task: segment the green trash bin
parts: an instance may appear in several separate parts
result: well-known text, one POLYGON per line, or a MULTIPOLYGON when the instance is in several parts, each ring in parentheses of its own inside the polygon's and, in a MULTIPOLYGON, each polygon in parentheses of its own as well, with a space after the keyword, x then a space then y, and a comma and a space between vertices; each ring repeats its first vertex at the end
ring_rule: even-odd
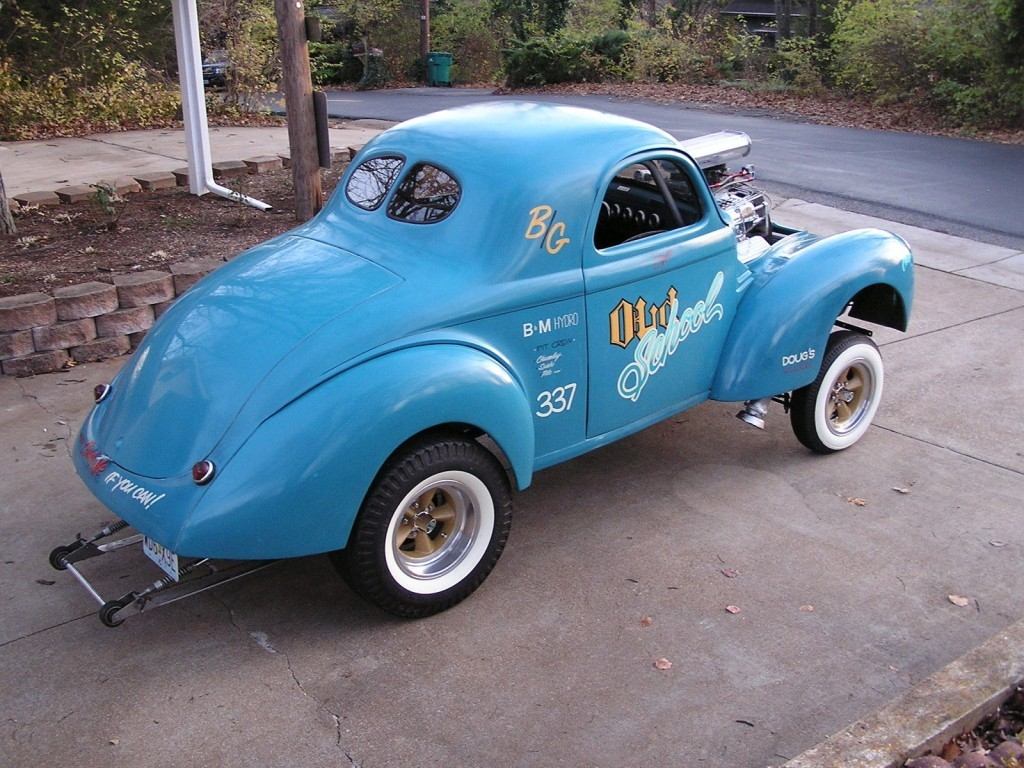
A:
POLYGON ((427 82, 429 86, 441 86, 450 87, 452 83, 451 80, 451 67, 453 60, 453 54, 445 52, 429 52, 427 59, 427 82))

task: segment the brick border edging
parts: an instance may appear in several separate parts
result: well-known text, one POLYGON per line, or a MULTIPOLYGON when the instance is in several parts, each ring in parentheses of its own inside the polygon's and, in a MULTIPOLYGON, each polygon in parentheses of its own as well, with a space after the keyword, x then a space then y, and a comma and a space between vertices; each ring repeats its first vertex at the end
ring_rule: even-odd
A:
POLYGON ((1024 676, 1024 620, 1019 620, 937 672, 926 678, 882 708, 833 735, 784 764, 781 768, 899 768, 907 760, 940 748, 952 738, 974 727, 1012 694, 1016 685, 1024 676))
MULTIPOLYGON (((151 191, 188 185, 188 168, 178 168, 171 171, 141 173, 136 176, 117 176, 107 179, 102 179, 91 185, 78 184, 51 190, 39 190, 17 193, 8 196, 8 205, 15 213, 23 206, 37 206, 46 207, 83 202, 93 198, 96 191, 95 187, 103 185, 115 190, 119 194, 136 193, 142 191, 151 191)), ((272 155, 262 155, 240 160, 219 161, 212 164, 214 179, 221 180, 241 176, 259 174, 290 167, 290 155, 285 152, 272 155)), ((364 145, 358 145, 342 148, 330 147, 331 163, 348 162, 364 145)))
MULTIPOLYGON (((93 362, 126 354, 136 347, 156 320, 175 300, 203 277, 222 265, 227 259, 192 259, 170 264, 169 271, 149 270, 114 275, 111 283, 95 281, 53 289, 52 295, 39 292, 0 298, 0 374, 21 377, 64 370, 72 363, 93 362)), ((112 187, 119 195, 188 185, 188 169, 178 169, 172 172, 140 174, 96 183, 112 187)), ((95 186, 75 185, 56 190, 22 193, 9 198, 13 211, 22 205, 54 206, 91 200, 95 193, 95 186)), ((259 156, 240 161, 214 162, 214 176, 219 179, 249 174, 260 174, 291 166, 288 154, 259 156)), ((363 146, 359 145, 341 149, 331 148, 332 163, 349 161, 363 146)))

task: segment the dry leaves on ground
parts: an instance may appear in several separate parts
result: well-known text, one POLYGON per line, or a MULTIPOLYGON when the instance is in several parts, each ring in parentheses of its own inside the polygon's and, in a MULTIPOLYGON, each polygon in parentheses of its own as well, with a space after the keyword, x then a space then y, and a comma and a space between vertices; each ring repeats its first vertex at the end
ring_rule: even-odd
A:
POLYGON ((949 594, 948 597, 949 602, 959 607, 967 607, 970 603, 970 598, 962 596, 953 594, 949 594))
POLYGON ((731 614, 737 614, 741 612, 741 607, 734 605, 728 605, 725 607, 725 611, 731 614))
POLYGON ((665 658, 660 658, 654 662, 653 666, 657 669, 662 671, 666 671, 672 668, 673 665, 672 662, 665 658))

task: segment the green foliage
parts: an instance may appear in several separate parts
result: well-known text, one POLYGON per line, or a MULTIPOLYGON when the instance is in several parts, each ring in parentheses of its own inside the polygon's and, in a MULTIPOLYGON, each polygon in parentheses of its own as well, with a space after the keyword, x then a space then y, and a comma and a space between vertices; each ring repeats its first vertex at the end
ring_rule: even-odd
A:
POLYGON ((232 0, 228 4, 232 10, 225 29, 225 46, 228 64, 226 101, 249 111, 259 108, 263 94, 274 90, 280 78, 280 65, 278 47, 276 18, 271 0, 232 0))
POLYGON ((70 0, 4 0, 0 5, 0 56, 13 62, 19 69, 36 77, 67 71, 74 72, 83 85, 90 86, 103 81, 127 59, 150 68, 162 68, 172 61, 174 48, 170 3, 165 0, 90 0, 86 2, 70 0))
POLYGON ((537 37, 524 41, 516 41, 504 51, 507 82, 511 87, 538 86, 554 83, 583 82, 595 79, 600 73, 599 58, 583 39, 559 35, 544 37, 537 37))
POLYGON ((180 97, 176 87, 159 79, 137 62, 126 61, 122 56, 119 60, 120 68, 113 68, 99 80, 86 78, 80 73, 66 69, 42 77, 32 78, 20 76, 10 60, 0 59, 0 140, 16 140, 42 136, 65 135, 156 125, 166 125, 173 121, 180 105, 180 97))
POLYGON ((835 31, 832 36, 835 81, 841 86, 858 93, 871 93, 884 102, 909 96, 920 83, 925 67, 925 54, 927 39, 927 26, 918 0, 841 0, 834 12, 835 31))
POLYGON ((452 77, 459 82, 489 82, 494 80, 502 62, 501 54, 503 41, 511 36, 508 25, 502 26, 502 18, 494 19, 487 4, 460 2, 451 5, 432 18, 432 42, 434 50, 452 53, 454 58, 452 77))
POLYGON ((813 94, 825 91, 824 77, 829 70, 830 64, 829 51, 821 46, 815 39, 804 37, 793 37, 780 41, 777 45, 770 69, 777 78, 799 93, 813 94))
POLYGON ((882 102, 911 98, 922 98, 950 115, 957 122, 969 125, 1021 125, 1024 121, 1024 63, 1018 63, 1024 56, 1020 51, 1021 29, 1018 25, 1024 18, 1021 0, 935 0, 926 4, 908 0, 844 0, 837 5, 832 43, 836 83, 852 91, 867 94, 882 102))
POLYGON ((363 66, 359 59, 354 55, 349 45, 343 42, 309 43, 311 71, 314 84, 321 85, 355 83, 362 77, 363 66))
POLYGON ((631 78, 641 81, 703 83, 734 75, 760 65, 761 41, 736 24, 721 20, 715 15, 707 13, 695 16, 670 12, 659 17, 654 25, 633 24, 633 37, 627 53, 628 65, 631 78))
POLYGON ((571 0, 492 0, 493 14, 507 22, 516 40, 523 41, 540 36, 552 36, 564 28, 571 0))

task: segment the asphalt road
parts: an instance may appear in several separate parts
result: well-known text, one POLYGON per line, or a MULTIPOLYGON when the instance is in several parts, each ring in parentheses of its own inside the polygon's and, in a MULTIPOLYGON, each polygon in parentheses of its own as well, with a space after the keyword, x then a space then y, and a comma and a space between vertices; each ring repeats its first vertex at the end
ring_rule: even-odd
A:
MULTIPOLYGON (((655 124, 680 139, 724 129, 742 130, 751 136, 755 146, 750 158, 768 191, 927 228, 1018 249, 1024 247, 1024 147, 916 134, 815 125, 748 113, 686 108, 611 97, 537 94, 529 99, 583 106, 621 114, 655 124)), ((489 100, 524 97, 495 96, 485 89, 412 88, 377 91, 328 93, 329 113, 335 117, 403 120, 441 109, 489 100)))

